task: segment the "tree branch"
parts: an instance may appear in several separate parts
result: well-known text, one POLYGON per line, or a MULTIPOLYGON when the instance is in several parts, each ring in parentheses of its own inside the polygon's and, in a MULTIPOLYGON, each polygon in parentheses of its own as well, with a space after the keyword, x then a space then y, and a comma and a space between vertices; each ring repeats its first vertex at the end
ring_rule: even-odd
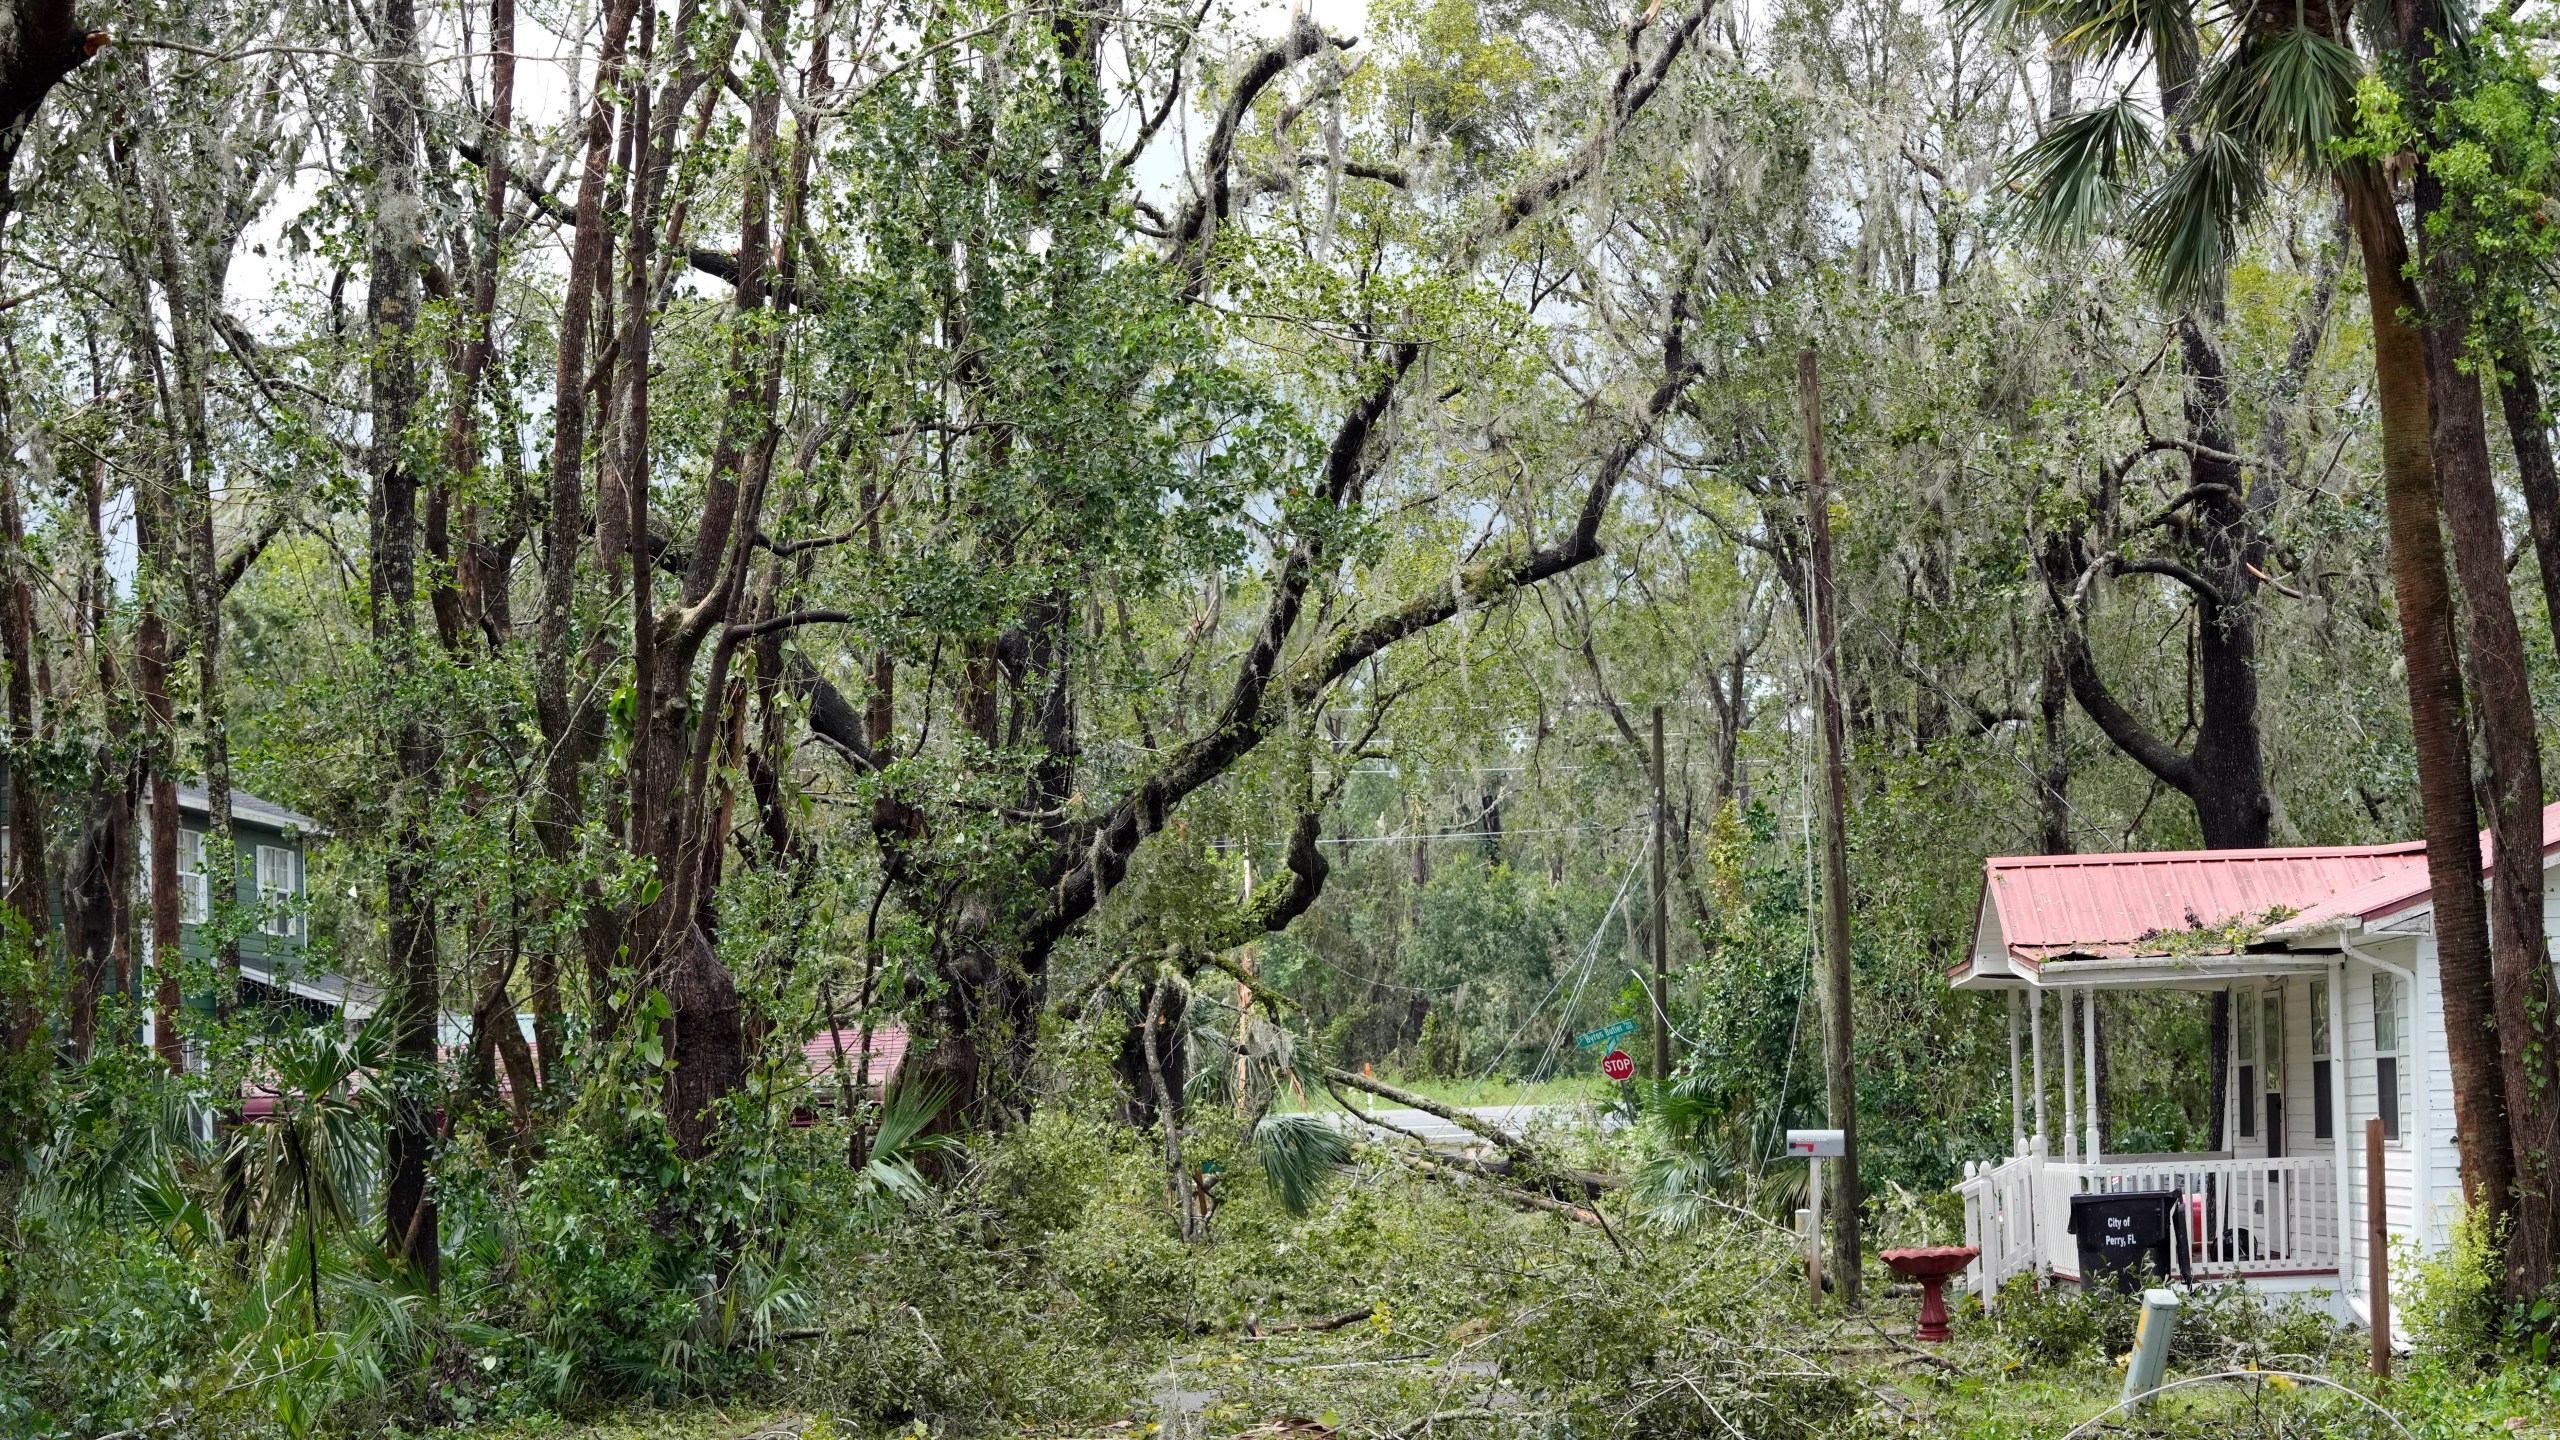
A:
POLYGON ((1204 161, 1207 190, 1187 203, 1172 230, 1171 250, 1187 277, 1186 286, 1195 294, 1205 275, 1208 251, 1217 226, 1229 215, 1234 200, 1231 176, 1238 132, 1245 116, 1263 92, 1288 68, 1330 46, 1346 49, 1356 41, 1331 38, 1303 11, 1283 37, 1248 60, 1219 113, 1204 161))
POLYGON ((2171 579, 2188 588, 2198 599, 2208 616, 2228 602, 2218 589, 2202 575, 2174 561, 2153 557, 2137 559, 2115 559, 2108 566, 2114 573, 2151 574, 2171 579))
MULTIPOLYGON (((2192 756, 2178 752, 2152 735, 2139 719, 2117 701, 2099 674, 2085 634, 2057 585, 2052 568, 2040 561, 2038 566, 2054 606, 2064 642, 2064 668, 2068 685, 2083 710, 2115 746, 2163 783, 2191 796, 2195 780, 2192 756)), ((2094 574, 2103 566, 2093 566, 2087 574, 2094 574)))

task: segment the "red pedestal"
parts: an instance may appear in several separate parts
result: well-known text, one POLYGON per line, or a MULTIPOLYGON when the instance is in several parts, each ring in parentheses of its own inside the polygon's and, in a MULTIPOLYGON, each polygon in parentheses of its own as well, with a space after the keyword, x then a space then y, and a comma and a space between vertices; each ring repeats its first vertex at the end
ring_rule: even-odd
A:
POLYGON ((1980 1252, 1968 1245, 1885 1250, 1881 1258, 1896 1273, 1918 1281, 1923 1286, 1923 1301, 1916 1338, 1940 1343, 1952 1337, 1941 1291, 1946 1278, 1969 1264, 1980 1252))

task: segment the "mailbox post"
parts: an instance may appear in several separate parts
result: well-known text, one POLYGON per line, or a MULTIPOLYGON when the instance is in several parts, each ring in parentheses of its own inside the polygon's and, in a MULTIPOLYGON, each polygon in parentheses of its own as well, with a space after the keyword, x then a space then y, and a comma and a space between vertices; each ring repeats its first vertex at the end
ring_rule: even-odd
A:
POLYGON ((1836 1129, 1790 1129, 1785 1136, 1788 1156, 1806 1158, 1810 1165, 1808 1180, 1809 1210, 1804 1228, 1810 1308, 1819 1311, 1822 1297, 1822 1161, 1826 1158, 1838 1158, 1845 1155, 1845 1139, 1843 1131, 1836 1129))

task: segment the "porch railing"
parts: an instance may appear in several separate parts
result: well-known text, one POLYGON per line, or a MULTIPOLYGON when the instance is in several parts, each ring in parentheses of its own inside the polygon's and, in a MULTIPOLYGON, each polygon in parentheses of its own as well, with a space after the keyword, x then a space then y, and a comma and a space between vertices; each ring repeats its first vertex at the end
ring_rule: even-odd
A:
POLYGON ((2079 1279, 2077 1238, 2068 1232, 2071 1195, 2162 1189, 2181 1194, 2194 1274, 2201 1280, 2327 1273, 2338 1271, 2345 1245, 2332 1158, 2321 1156, 2265 1159, 2167 1156, 2089 1163, 2057 1161, 2033 1151, 1991 1164, 1970 1164, 1956 1189, 1965 1201, 1967 1241, 1983 1252, 1969 1272, 1974 1292, 1988 1299, 2009 1277, 2038 1270, 2064 1278, 2079 1279))
POLYGON ((2037 1270, 2041 1253, 2037 1242, 2039 1175, 2047 1162, 2040 1151, 1995 1162, 1967 1162, 1964 1179, 1955 1187, 1964 1202, 1966 1242, 1980 1252, 1967 1270, 1969 1290, 1991 1306, 1999 1287, 2014 1276, 2037 1270))

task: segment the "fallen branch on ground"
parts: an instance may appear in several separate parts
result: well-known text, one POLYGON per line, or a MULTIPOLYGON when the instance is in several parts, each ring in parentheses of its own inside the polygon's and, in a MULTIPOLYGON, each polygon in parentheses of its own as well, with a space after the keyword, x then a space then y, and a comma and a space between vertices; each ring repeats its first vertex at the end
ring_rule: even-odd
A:
POLYGON ((1246 1338, 1258 1338, 1287 1333, 1314 1332, 1329 1332, 1371 1319, 1377 1313, 1372 1305, 1324 1318, 1287 1322, 1264 1326, 1249 1316, 1245 1326, 1246 1338))

